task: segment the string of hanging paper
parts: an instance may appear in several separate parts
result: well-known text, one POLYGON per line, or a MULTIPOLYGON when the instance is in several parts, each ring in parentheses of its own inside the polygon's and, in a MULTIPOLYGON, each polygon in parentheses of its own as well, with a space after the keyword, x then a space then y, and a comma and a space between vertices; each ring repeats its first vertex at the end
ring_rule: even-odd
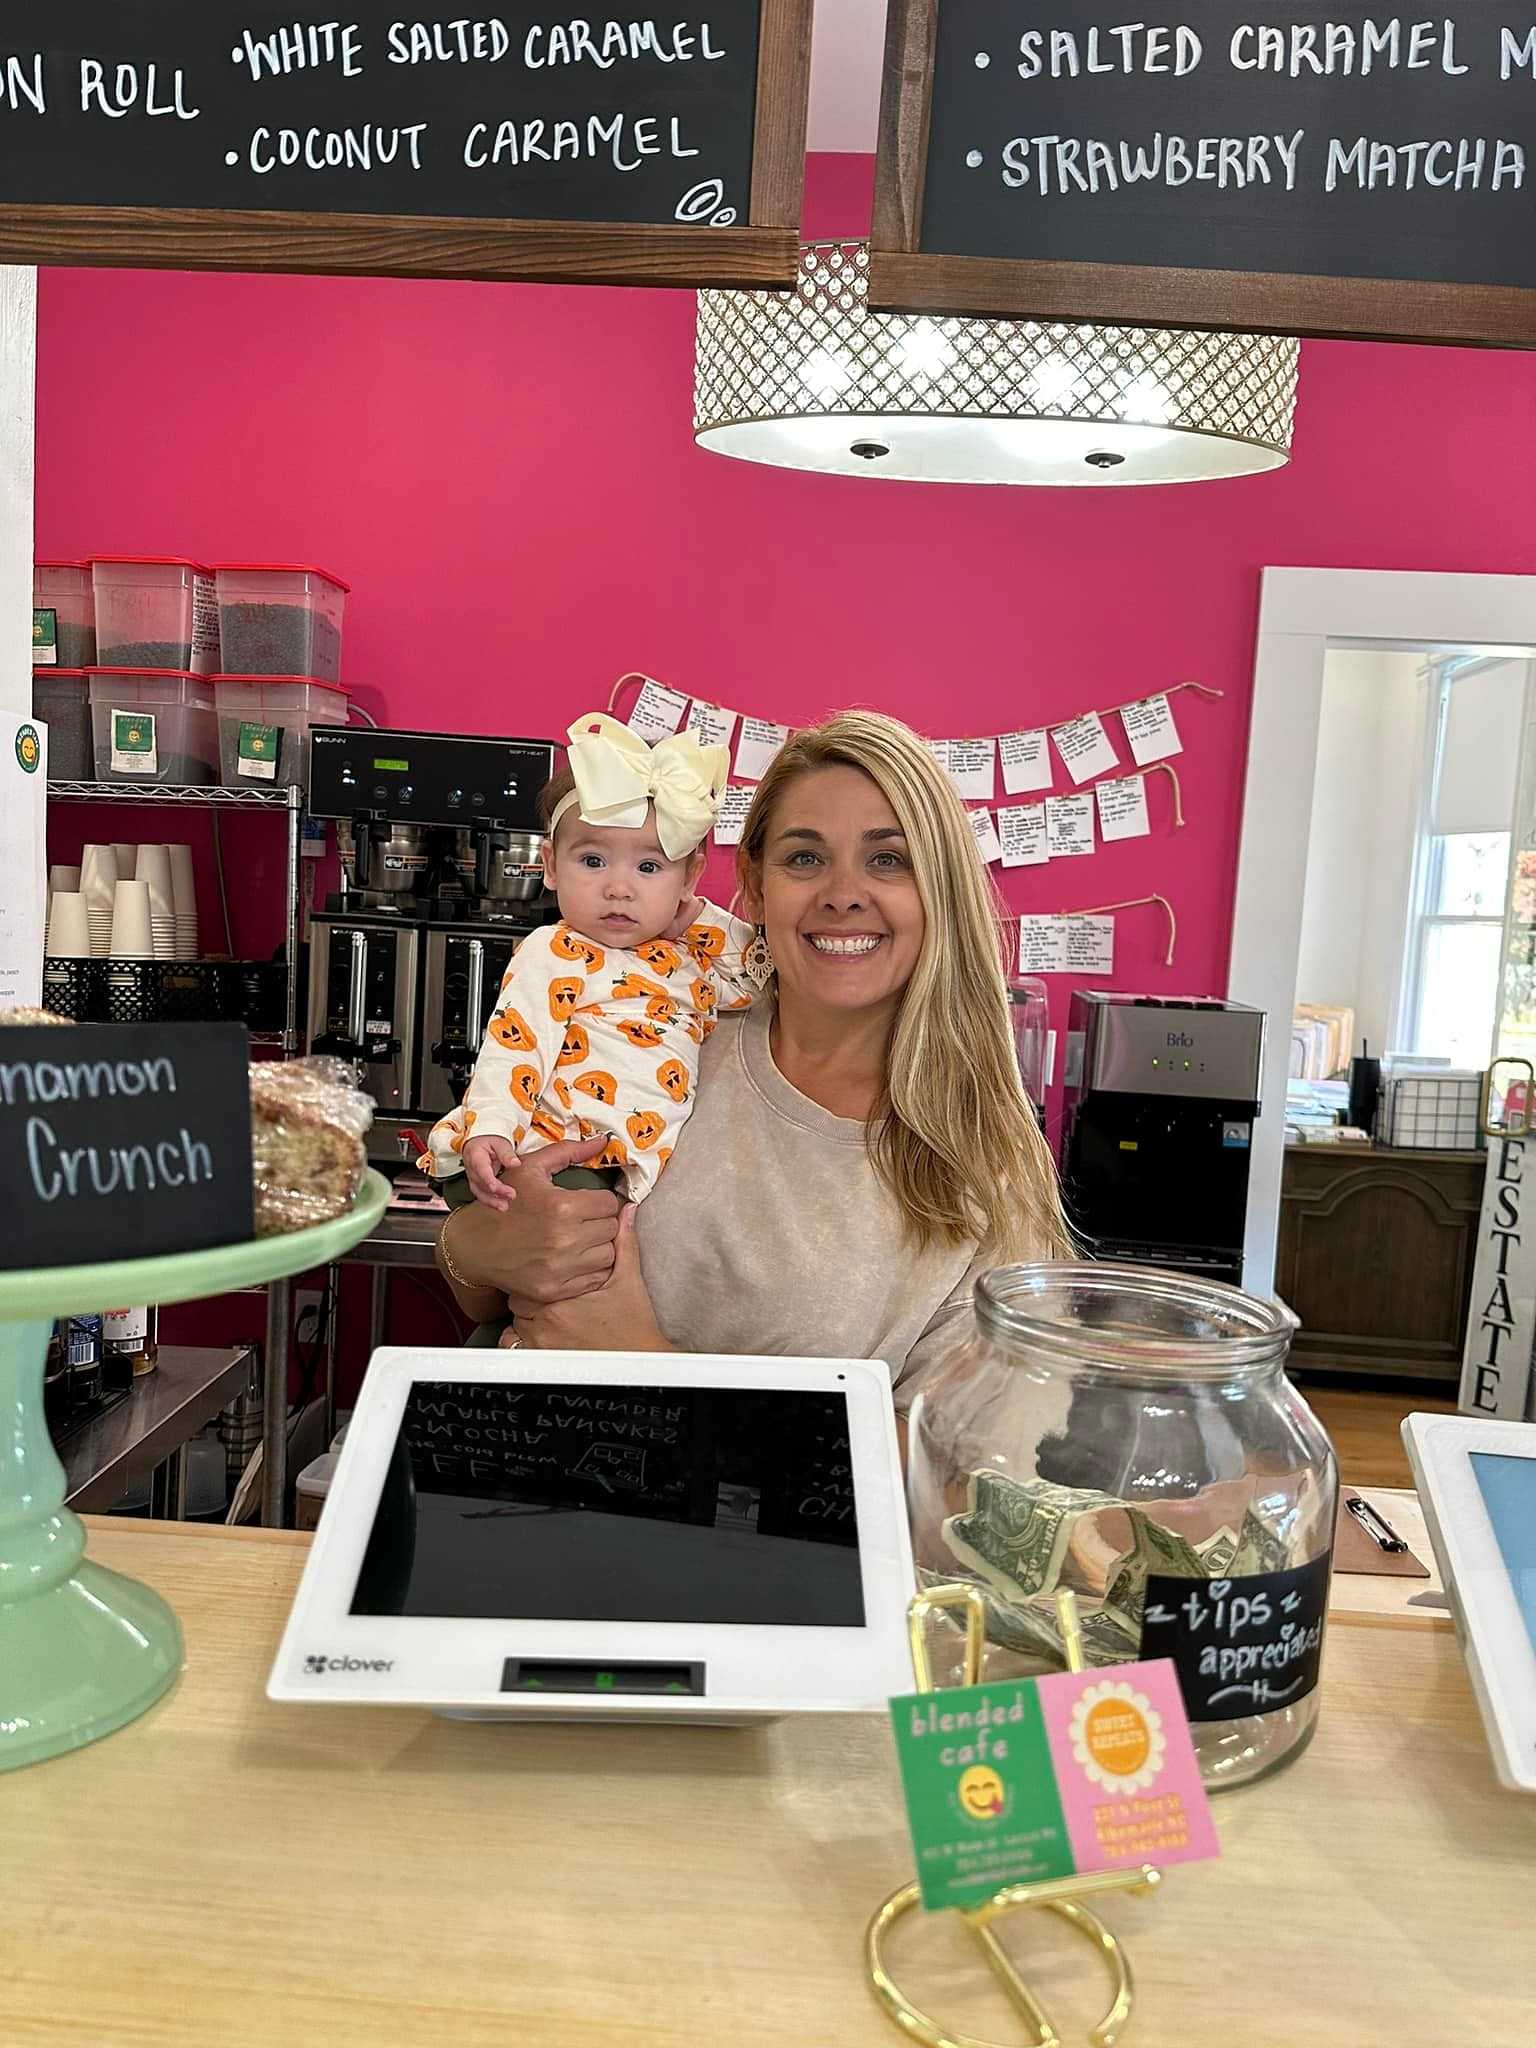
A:
MULTIPOLYGON (((1080 714, 1062 723, 988 735, 930 739, 929 748, 966 805, 978 848, 986 862, 1011 869, 1089 855, 1100 845, 1150 835, 1149 772, 1167 776, 1174 829, 1185 824, 1179 779, 1170 759, 1184 750, 1170 699, 1184 689, 1218 699, 1222 690, 1185 680, 1146 697, 1080 714), (1104 721, 1118 718, 1133 766, 1128 770, 1104 721), (1059 760, 1072 789, 1053 794, 1059 760)), ((650 677, 631 673, 613 685, 610 710, 628 685, 639 685, 626 723, 652 744, 686 726, 705 744, 731 748, 735 780, 725 793, 713 836, 719 847, 739 844, 754 789, 789 736, 789 725, 740 714, 729 707, 691 699, 650 677)))

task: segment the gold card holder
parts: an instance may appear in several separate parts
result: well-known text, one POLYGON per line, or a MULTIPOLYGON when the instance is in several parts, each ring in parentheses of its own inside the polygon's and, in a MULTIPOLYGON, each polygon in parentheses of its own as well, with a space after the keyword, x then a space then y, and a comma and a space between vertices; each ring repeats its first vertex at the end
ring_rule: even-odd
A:
MULTIPOLYGON (((1029 1908, 1053 1911, 1086 1938, 1101 1955, 1113 1985, 1112 2003, 1087 2035, 1094 2048, 1111 2048, 1130 2021, 1134 1994, 1132 1969, 1122 1944, 1082 1900, 1115 1891, 1150 1892, 1161 1882, 1161 1873, 1150 1864, 1126 1870, 1087 1874, 1003 1888, 981 1906, 957 1910, 1008 1998, 1028 2024, 1030 2048, 1062 2048, 1062 2037, 991 1928, 1003 1914, 1029 1908)), ((912 2001, 889 1973, 885 1952, 886 1938, 896 1923, 920 1904, 920 1885, 914 1880, 890 1895, 872 1916, 865 1935, 865 1963, 870 1982, 883 2011, 908 2039, 929 2048, 1018 2048, 946 2028, 912 2001)), ((957 1583, 936 1587, 918 1595, 908 1606, 909 1643, 917 1691, 935 1691, 925 1628, 935 1611, 965 1610, 964 1685, 981 1683, 985 1618, 983 1599, 975 1586, 957 1583)), ((1068 1590, 1057 1594, 1056 1608, 1069 1670, 1082 1671, 1085 1661, 1075 1595, 1068 1590)))

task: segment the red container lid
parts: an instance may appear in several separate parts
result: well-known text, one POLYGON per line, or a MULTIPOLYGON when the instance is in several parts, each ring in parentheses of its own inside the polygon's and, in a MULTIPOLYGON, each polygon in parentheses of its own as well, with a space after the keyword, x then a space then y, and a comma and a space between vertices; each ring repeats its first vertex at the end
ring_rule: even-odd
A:
POLYGON ((350 594, 351 585, 332 573, 314 564, 274 563, 241 563, 221 562, 213 565, 213 573, 295 573, 319 576, 346 594, 350 594))
POLYGON ((206 564, 179 557, 118 554, 100 554, 89 558, 90 565, 103 564, 152 566, 176 566, 190 569, 199 574, 206 575, 212 573, 206 564))
POLYGON ((210 676, 193 672, 163 669, 91 666, 80 672, 89 676, 126 676, 151 679, 178 679, 210 684, 214 679, 210 676))
POLYGON ((34 666, 33 671, 34 681, 56 677, 76 677, 83 678, 90 672, 82 668, 34 666))
POLYGON ((307 686, 336 692, 345 695, 349 693, 349 686, 339 682, 307 676, 291 675, 244 675, 224 673, 218 673, 206 679, 213 682, 231 683, 247 686, 282 684, 307 686))
POLYGON ((87 569, 91 566, 90 558, 56 558, 54 559, 37 559, 34 563, 34 569, 56 569, 60 568, 87 569))

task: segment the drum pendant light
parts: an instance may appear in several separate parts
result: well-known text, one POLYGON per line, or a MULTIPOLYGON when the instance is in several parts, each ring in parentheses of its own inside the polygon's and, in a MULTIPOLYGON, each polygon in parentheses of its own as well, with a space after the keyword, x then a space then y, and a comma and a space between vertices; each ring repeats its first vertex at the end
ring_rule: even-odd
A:
POLYGON ((1240 476, 1278 468, 1290 458, 1299 348, 1296 338, 872 312, 867 303, 868 248, 861 241, 804 244, 797 284, 790 292, 702 290, 697 299, 695 439, 712 452, 783 467, 916 481, 1099 486, 1185 482, 1240 476))

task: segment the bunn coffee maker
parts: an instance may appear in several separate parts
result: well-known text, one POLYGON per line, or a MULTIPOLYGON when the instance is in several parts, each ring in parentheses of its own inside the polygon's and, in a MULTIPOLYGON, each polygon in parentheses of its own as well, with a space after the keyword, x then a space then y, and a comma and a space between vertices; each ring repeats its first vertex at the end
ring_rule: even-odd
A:
POLYGON ((1178 998, 1082 990, 1071 997, 1062 1143, 1063 1180, 1069 1218, 1090 1257, 1158 1266, 1240 1285, 1241 1281, 1252 1125, 1260 1110, 1264 1015, 1251 1007, 1210 998, 1178 998))
POLYGON ((461 1100, 508 961, 520 937, 559 913, 543 887, 537 797, 553 772, 555 747, 548 741, 334 727, 312 735, 309 811, 336 821, 342 886, 312 919, 308 1049, 352 1062, 377 1111, 368 1149, 375 1164, 396 1171, 415 1154, 407 1130, 423 1139, 433 1123, 461 1100))

